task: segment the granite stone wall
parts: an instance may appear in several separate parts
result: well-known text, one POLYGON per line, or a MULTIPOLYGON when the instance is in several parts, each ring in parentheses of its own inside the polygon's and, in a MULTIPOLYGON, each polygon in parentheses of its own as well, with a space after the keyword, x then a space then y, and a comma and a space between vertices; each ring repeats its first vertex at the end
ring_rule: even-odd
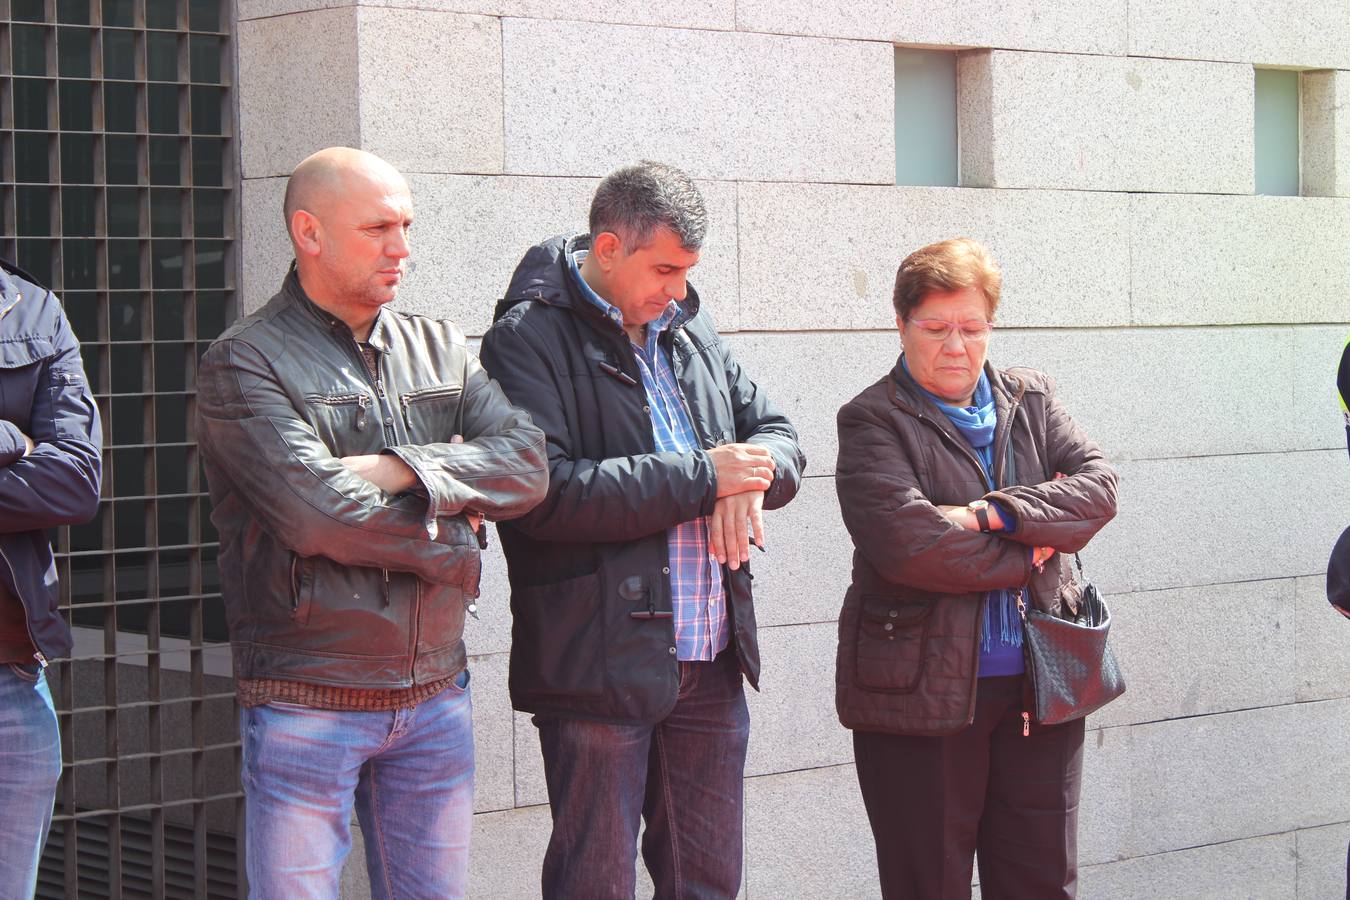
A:
MULTIPOLYGON (((701 181, 712 223, 694 280, 748 370, 792 416, 803 436, 810 476, 795 503, 768 516, 768 554, 755 559, 765 690, 751 697, 744 896, 755 898, 877 897, 872 844, 851 764, 851 742, 833 712, 834 621, 848 578, 850 547, 834 497, 835 409, 888 368, 898 350, 888 299, 896 265, 909 249, 959 233, 985 241, 1005 266, 1005 289, 991 359, 1048 370, 1070 409, 1120 467, 1121 514, 1086 551, 1084 563, 1115 605, 1115 644, 1130 685, 1127 695, 1089 720, 1080 842, 1082 898, 1341 898, 1350 825, 1350 626, 1325 605, 1322 574, 1333 539, 1350 519, 1350 478, 1332 380, 1350 318, 1350 21, 1343 4, 1296 0, 978 0, 974 3, 744 0, 550 2, 539 0, 238 0, 239 94, 245 306, 256 307, 276 289, 289 256, 279 209, 285 174, 310 151, 339 142, 378 152, 407 173, 415 196, 415 268, 399 306, 452 319, 480 335, 518 257, 534 240, 582 225, 595 180, 616 165, 646 156, 683 166, 701 181), (894 142, 913 138, 894 118, 893 44, 958 50, 962 188, 895 187, 894 142), (1253 65, 1302 69, 1303 197, 1254 196, 1253 65)), ((510 628, 504 565, 495 548, 486 563, 481 620, 470 625, 478 768, 471 890, 479 898, 535 897, 549 819, 537 741, 528 717, 512 713, 505 688, 510 628)), ((359 841, 346 875, 349 897, 365 895, 359 841)))

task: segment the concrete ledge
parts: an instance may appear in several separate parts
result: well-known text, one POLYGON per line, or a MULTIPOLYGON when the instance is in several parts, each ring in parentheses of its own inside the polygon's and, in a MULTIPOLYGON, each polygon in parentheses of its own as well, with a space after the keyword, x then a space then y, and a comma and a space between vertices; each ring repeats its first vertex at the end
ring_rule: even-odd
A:
POLYGON ((845 181, 884 183, 894 181, 893 126, 893 53, 887 45, 736 33, 519 20, 504 21, 506 168, 509 173, 535 175, 602 175, 618 164, 649 157, 678 165, 699 178, 845 181))

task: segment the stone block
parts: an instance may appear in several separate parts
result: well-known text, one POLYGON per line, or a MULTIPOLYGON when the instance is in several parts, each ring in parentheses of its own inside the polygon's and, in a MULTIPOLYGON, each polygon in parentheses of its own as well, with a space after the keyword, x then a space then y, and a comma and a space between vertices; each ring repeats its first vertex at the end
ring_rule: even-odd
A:
POLYGON ((531 713, 514 712, 515 781, 515 804, 519 807, 548 803, 548 794, 537 728, 531 723, 531 713))
POLYGON ((1302 193, 1306 196, 1350 197, 1350 71, 1303 72, 1301 83, 1301 143, 1302 193))
POLYGON ((1130 0, 1128 11, 1129 55, 1223 60, 1250 64, 1307 68, 1350 68, 1350 20, 1343 6, 1311 0, 1199 0, 1183 3, 1159 0, 1130 0))
POLYGON ((1080 865, 1084 866, 1126 859, 1133 855, 1133 780, 1136 774, 1131 771, 1134 732, 1129 728, 1090 728, 1086 733, 1083 754, 1082 790, 1080 799, 1078 848, 1080 865))
MULTIPOLYGON (((495 304, 504 295, 512 273, 529 246, 552 236, 584 230, 596 180, 565 178, 492 178, 427 175, 415 175, 410 178, 417 218, 412 235, 416 271, 407 279, 398 301, 400 310, 453 319, 469 334, 480 335, 490 325, 495 304)), ((702 182, 698 185, 708 210, 709 232, 701 257, 690 278, 720 330, 735 331, 740 321, 737 281, 735 184, 702 182)))
POLYGON ((361 146, 360 104, 362 100, 357 32, 360 17, 355 7, 319 10, 238 23, 239 138, 243 178, 247 179, 289 173, 306 155, 331 145, 361 146))
POLYGON ((874 843, 852 764, 747 779, 746 786, 746 879, 748 896, 759 898, 809 897, 813 900, 850 900, 879 896, 874 843))
POLYGON ((1300 830, 1295 833, 1297 852, 1297 895, 1300 900, 1339 900, 1347 889, 1347 855, 1350 849, 1350 821, 1318 828, 1300 830))
POLYGON ((1294 328, 1292 359, 1289 367, 1294 381, 1294 419, 1292 426, 1295 446, 1304 449, 1339 449, 1345 446, 1345 429, 1332 374, 1337 368, 1346 342, 1347 326, 1342 324, 1331 326, 1305 326, 1294 328))
POLYGON ((558 3, 547 0, 359 0, 277 0, 239 0, 239 20, 268 17, 321 8, 358 5, 367 7, 410 8, 501 17, 540 19, 557 19, 594 22, 708 29, 734 29, 734 0, 693 0, 673 6, 664 6, 638 0, 598 0, 586 3, 558 3))
POLYGON ((416 9, 361 8, 358 14, 357 57, 359 61, 360 131, 361 148, 377 154, 405 173, 500 173, 503 166, 501 29, 499 19, 416 9))
POLYGON ((282 178, 243 179, 241 186, 241 235, 242 289, 240 295, 240 308, 242 316, 255 311, 280 290, 289 265, 294 256, 285 221, 283 207, 286 179, 282 178))
POLYGON ((1345 271, 1350 271, 1350 242, 1342 237, 1350 232, 1350 199, 1261 196, 1173 196, 1149 194, 1130 197, 1130 244, 1133 323, 1140 325, 1203 325, 1249 323, 1308 323, 1345 321, 1346 311, 1342 295, 1345 271))
POLYGON ((749 183, 740 185, 739 234, 742 320, 760 330, 888 330, 894 328, 893 292, 896 269, 907 254, 928 243, 964 234, 987 244, 1005 272, 998 320, 1003 327, 1044 326, 1077 327, 1122 325, 1130 323, 1128 198, 1121 194, 1081 192, 1005 191, 858 185, 794 185, 749 183))
POLYGON ((510 592, 505 559, 495 529, 491 529, 488 549, 483 555, 480 582, 480 596, 477 602, 477 618, 470 617, 466 622, 465 633, 466 646, 470 654, 491 654, 506 653, 510 649, 512 620, 509 603, 510 592))
POLYGON ((978 0, 972 3, 894 3, 833 0, 815 4, 769 0, 738 0, 735 7, 737 26, 744 30, 888 41, 901 44, 965 47, 998 47, 1080 53, 1123 54, 1126 43, 1126 3, 1120 0, 1092 4, 1084 0, 1047 4, 1025 1, 978 0))
MULTIPOLYGON (((1350 623, 1329 604, 1326 594, 1326 579, 1324 574, 1296 579, 1295 593, 1296 699, 1301 702, 1316 700, 1350 697, 1350 623)), ((1333 533, 1320 542, 1325 546, 1327 556, 1337 535, 1333 533)))
POLYGON ((818 624, 760 628, 759 635, 763 671, 760 694, 746 687, 751 722, 746 774, 752 776, 847 764, 853 761, 851 734, 838 723, 834 703, 836 628, 832 621, 818 624))
POLYGON ((1350 821, 1350 794, 1328 786, 1345 784, 1350 775, 1350 760, 1342 751, 1350 737, 1350 700, 1336 700, 1283 706, 1131 726, 1129 762, 1132 822, 1127 857, 1350 821))
POLYGON ((515 804, 514 787, 514 771, 513 716, 507 690, 507 653, 471 656, 469 660, 473 708, 475 767, 474 812, 484 812, 513 808, 515 804))
POLYGON ((889 45, 740 33, 551 22, 512 19, 504 22, 506 171, 515 175, 602 175, 617 165, 647 157, 678 165, 700 178, 889 183, 894 180, 893 54, 889 45))
POLYGON ((1153 900, 1164 897, 1194 900, 1232 900, 1236 898, 1260 898, 1264 900, 1292 900, 1295 896, 1296 872, 1293 834, 1280 834, 1181 850, 1080 869, 1079 889, 1083 898, 1110 898, 1114 900, 1153 900))
MULTIPOLYGON (((766 553, 753 552, 751 566, 756 578, 754 595, 757 620, 761 627, 790 624, 834 623, 850 579, 852 546, 842 521, 832 477, 806 478, 796 498, 786 508, 766 513, 766 553)), ((782 663, 764 654, 764 678, 796 678, 798 662, 782 663)))
POLYGON ((1249 66, 1195 61, 994 50, 961 55, 957 80, 971 80, 977 92, 958 103, 962 127, 988 139, 962 143, 962 184, 977 187, 1169 192, 1250 193, 1253 189, 1253 154, 1254 80, 1249 66), (984 87, 990 104, 981 105, 984 87))
POLYGON ((1319 451, 1277 455, 1263 454, 1120 462, 1119 514, 1084 551, 1083 558, 1101 589, 1114 594, 1195 585, 1290 577, 1326 570, 1327 538, 1344 528, 1344 510, 1350 507, 1350 485, 1344 477, 1345 452, 1319 451), (1217 528, 1215 510, 1232 511, 1217 528))
MULTIPOLYGON (((1116 595, 1109 598, 1113 616, 1111 643, 1127 682, 1126 693, 1090 718, 1094 727, 1154 721, 1289 703, 1295 700, 1295 606, 1293 578, 1116 595), (1234 666, 1234 659, 1259 660, 1259 665, 1234 666)), ((1350 659, 1350 631, 1347 627, 1343 646, 1350 659)))
POLYGON ((484 900, 528 900, 539 897, 542 863, 551 830, 551 819, 547 805, 475 815, 471 841, 469 883, 469 897, 484 900))

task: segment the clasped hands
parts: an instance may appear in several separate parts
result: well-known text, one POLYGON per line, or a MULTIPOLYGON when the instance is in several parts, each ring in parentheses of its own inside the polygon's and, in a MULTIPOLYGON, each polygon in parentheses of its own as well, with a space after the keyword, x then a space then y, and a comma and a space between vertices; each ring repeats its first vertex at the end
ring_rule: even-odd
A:
MULTIPOLYGON (((420 482, 414 470, 397 455, 390 454, 371 454, 341 457, 339 461, 355 474, 389 494, 397 494, 409 490, 420 482)), ((482 513, 466 509, 462 511, 473 532, 477 533, 482 525, 484 517, 482 513)), ((463 435, 453 435, 450 443, 464 443, 463 435)))
POLYGON ((718 498, 709 519, 709 552, 721 563, 735 570, 748 561, 751 539, 762 551, 765 547, 762 511, 765 493, 772 484, 776 465, 771 454, 766 448, 751 443, 729 443, 707 450, 716 472, 718 498))

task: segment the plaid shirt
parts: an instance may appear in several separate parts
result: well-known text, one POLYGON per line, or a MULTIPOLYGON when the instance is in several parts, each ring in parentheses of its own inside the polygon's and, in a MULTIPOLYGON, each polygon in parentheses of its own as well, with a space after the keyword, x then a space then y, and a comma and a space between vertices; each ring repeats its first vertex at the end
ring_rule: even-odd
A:
MULTIPOLYGON (((678 661, 710 661, 727 646, 729 639, 725 598, 720 566, 709 551, 708 517, 701 517, 668 528, 668 536, 673 622, 678 661)), ((686 453, 701 452, 686 405, 669 360, 658 339, 679 313, 679 306, 672 300, 660 318, 647 325, 646 347, 632 343, 651 415, 654 442, 658 451, 686 453)), ((595 293, 584 281, 578 267, 586 254, 584 250, 568 257, 569 268, 583 295, 619 326, 623 326, 622 312, 595 293)))

